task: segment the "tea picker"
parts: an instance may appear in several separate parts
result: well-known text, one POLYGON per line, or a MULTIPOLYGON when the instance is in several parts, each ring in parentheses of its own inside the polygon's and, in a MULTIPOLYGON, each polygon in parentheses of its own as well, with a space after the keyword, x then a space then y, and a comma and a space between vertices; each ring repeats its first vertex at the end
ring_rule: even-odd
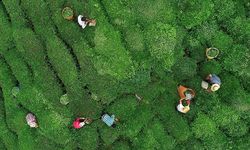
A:
POLYGON ((195 94, 194 90, 191 89, 181 85, 179 85, 178 88, 178 92, 180 97, 179 104, 177 106, 177 110, 182 113, 187 113, 190 109, 190 107, 191 99, 194 98, 195 94), (184 99, 187 104, 187 106, 184 106, 183 103, 184 99))
POLYGON ((88 118, 76 118, 73 123, 73 127, 76 129, 79 129, 83 127, 87 124, 90 124, 92 121, 92 119, 88 118))
POLYGON ((102 118, 101 118, 104 123, 110 127, 115 127, 116 123, 119 121, 116 117, 115 119, 115 115, 111 115, 111 116, 107 114, 102 115, 102 118))
POLYGON ((177 110, 182 113, 187 113, 190 109, 190 100, 185 101, 187 102, 187 106, 184 106, 182 101, 185 99, 181 99, 179 102, 179 104, 177 106, 177 110))
POLYGON ((220 78, 215 74, 210 74, 206 77, 205 81, 202 81, 201 86, 209 92, 214 92, 216 91, 220 88, 221 82, 220 78))
POLYGON ((83 29, 87 26, 95 26, 96 25, 96 21, 92 19, 89 19, 81 15, 79 15, 78 18, 78 23, 83 29))
MULTIPOLYGON (((81 15, 80 14, 77 18, 77 21, 80 26, 84 29, 87 26, 95 26, 96 24, 96 20, 92 19, 90 19, 81 15)), ((74 13, 73 9, 69 7, 65 7, 62 11, 62 15, 64 19, 71 21, 74 19, 74 13)))
POLYGON ((28 125, 32 128, 37 128, 38 126, 35 115, 31 114, 33 113, 28 113, 26 116, 26 121, 28 125))

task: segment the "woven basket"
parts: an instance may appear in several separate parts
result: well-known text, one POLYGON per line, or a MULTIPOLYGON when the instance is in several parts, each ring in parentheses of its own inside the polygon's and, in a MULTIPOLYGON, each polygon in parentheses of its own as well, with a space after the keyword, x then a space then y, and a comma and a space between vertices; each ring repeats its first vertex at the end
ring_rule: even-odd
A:
POLYGON ((62 15, 64 19, 69 20, 73 20, 74 16, 74 14, 73 10, 69 7, 65 7, 62 11, 62 15))
POLYGON ((216 48, 207 48, 206 51, 206 55, 208 59, 212 59, 216 58, 219 54, 219 50, 216 48), (211 55, 211 51, 214 51, 215 54, 213 55, 211 55))

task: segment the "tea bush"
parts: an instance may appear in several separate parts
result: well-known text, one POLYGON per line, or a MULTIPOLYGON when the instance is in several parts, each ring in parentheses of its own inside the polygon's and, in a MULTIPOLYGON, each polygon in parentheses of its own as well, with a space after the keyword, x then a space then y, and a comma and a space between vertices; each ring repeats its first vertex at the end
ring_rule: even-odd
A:
POLYGON ((178 10, 180 14, 180 19, 184 26, 189 29, 197 25, 199 25, 204 21, 209 18, 210 15, 213 14, 214 3, 210 0, 200 1, 201 2, 195 1, 190 1, 184 0, 186 1, 180 1, 178 4, 178 10))

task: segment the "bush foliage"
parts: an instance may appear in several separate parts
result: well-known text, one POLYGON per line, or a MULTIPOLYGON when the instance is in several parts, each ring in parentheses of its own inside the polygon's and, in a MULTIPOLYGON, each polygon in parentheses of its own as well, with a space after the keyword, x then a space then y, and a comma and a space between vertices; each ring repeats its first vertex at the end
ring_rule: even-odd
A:
POLYGON ((250 105, 250 3, 246 0, 239 1, 229 0, 156 0, 92 0, 88 1, 70 0, 1 0, 0 6, 0 149, 41 150, 47 149, 70 150, 80 149, 94 150, 101 149, 124 150, 136 149, 146 150, 157 149, 161 150, 182 149, 249 149, 250 105), (178 83, 196 90, 196 96, 191 102, 191 110, 185 115, 175 110, 179 100, 177 89, 178 83), (209 93, 201 88, 201 81, 210 73, 216 74, 221 78, 222 84, 218 92, 209 93), (80 14, 97 20, 96 27, 87 27, 83 30, 77 23, 77 18, 80 14), (89 117, 93 119, 92 123, 79 130, 73 129, 72 122, 77 117, 89 117), (109 127, 100 120, 102 113, 114 114, 119 120, 114 128, 109 127), (28 112, 35 113, 40 128, 32 129, 27 125, 25 117, 28 112), (211 47, 219 49, 220 53, 216 59, 208 60, 205 54, 205 50, 211 47), (74 19, 70 21, 64 19, 61 13, 64 7, 70 7, 74 12, 74 19), (69 105, 60 104, 60 97, 65 94, 69 97, 69 105), (14 97, 11 90, 17 86, 20 90, 14 97))

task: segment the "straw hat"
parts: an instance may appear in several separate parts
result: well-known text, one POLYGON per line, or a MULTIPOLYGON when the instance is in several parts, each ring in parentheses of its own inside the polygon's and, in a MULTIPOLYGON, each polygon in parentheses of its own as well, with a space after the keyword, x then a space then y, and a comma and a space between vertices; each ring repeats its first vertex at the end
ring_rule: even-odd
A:
POLYGON ((211 87, 211 91, 213 91, 213 92, 218 90, 220 87, 220 85, 218 84, 213 84, 211 87))

